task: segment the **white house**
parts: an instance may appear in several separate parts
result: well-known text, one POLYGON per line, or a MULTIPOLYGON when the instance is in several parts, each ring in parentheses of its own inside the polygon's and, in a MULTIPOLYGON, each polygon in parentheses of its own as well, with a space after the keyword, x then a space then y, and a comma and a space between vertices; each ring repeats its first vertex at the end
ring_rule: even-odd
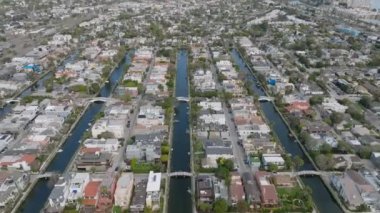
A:
POLYGON ((285 163, 284 159, 282 158, 281 154, 263 154, 262 157, 262 162, 265 169, 268 169, 268 167, 270 164, 274 164, 278 166, 279 169, 283 168, 285 163))
POLYGON ((322 103, 322 107, 326 110, 333 111, 337 112, 344 113, 348 107, 344 105, 339 104, 336 100, 337 99, 331 98, 324 98, 323 102, 322 103))
POLYGON ((122 173, 119 179, 118 180, 116 188, 114 195, 115 205, 119 206, 123 208, 128 208, 129 206, 132 195, 134 179, 133 173, 122 173))
POLYGON ((85 148, 99 148, 103 151, 108 152, 113 152, 118 151, 119 145, 119 141, 116 139, 96 139, 92 138, 90 139, 86 139, 83 144, 85 148))
POLYGON ((217 111, 222 111, 222 103, 219 101, 202 101, 197 105, 201 106, 204 109, 209 109, 217 111))
POLYGON ((226 123, 226 119, 224 114, 204 114, 200 116, 199 119, 204 121, 207 124, 215 123, 216 124, 225 125, 226 123))
POLYGON ((89 173, 76 173, 72 175, 72 179, 70 181, 68 196, 67 198, 68 202, 72 202, 75 201, 83 196, 83 192, 85 187, 90 180, 90 176, 89 173))
POLYGON ((52 207, 60 208, 64 208, 66 205, 67 200, 69 192, 69 186, 68 181, 69 181, 67 177, 60 177, 57 183, 55 184, 53 189, 48 199, 49 205, 52 207))
POLYGON ((92 135, 93 137, 97 137, 102 133, 107 132, 111 132, 114 136, 116 138, 124 138, 125 128, 126 130, 126 125, 125 120, 118 119, 114 119, 102 118, 104 119, 99 119, 93 126, 91 130, 92 131, 92 135))
POLYGON ((146 190, 147 194, 146 201, 146 205, 151 208, 152 208, 153 211, 158 210, 160 207, 160 199, 161 177, 161 173, 155 173, 152 171, 150 171, 146 190))

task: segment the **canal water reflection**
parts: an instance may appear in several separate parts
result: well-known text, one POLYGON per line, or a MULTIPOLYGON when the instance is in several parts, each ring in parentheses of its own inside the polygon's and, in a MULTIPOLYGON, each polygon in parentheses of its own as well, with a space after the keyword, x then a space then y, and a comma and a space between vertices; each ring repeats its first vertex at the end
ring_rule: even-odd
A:
MULTIPOLYGON (((188 103, 184 102, 179 102, 176 106, 174 120, 179 121, 173 123, 172 146, 170 172, 183 171, 191 172, 190 163, 190 141, 189 126, 188 103)), ((168 204, 168 213, 192 213, 191 182, 191 178, 184 178, 182 177, 178 178, 172 177, 170 180, 170 184, 168 204)), ((176 97, 188 97, 187 56, 187 52, 181 49, 177 55, 176 95, 176 97)))

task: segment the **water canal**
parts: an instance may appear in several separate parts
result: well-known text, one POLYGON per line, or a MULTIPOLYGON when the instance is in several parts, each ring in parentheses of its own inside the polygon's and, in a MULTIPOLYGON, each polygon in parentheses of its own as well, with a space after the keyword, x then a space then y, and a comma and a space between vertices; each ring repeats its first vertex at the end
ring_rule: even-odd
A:
MULTIPOLYGON (((47 168, 47 172, 57 172, 62 174, 67 168, 70 162, 80 145, 80 141, 85 131, 89 128, 89 124, 92 122, 96 115, 103 107, 104 103, 92 103, 87 109, 75 127, 71 132, 71 135, 67 138, 65 142, 61 148, 63 151, 57 154, 47 168)), ((30 193, 20 208, 18 212, 30 213, 34 213, 39 212, 43 209, 46 202, 54 186, 48 180, 40 179, 30 193)), ((110 96, 118 84, 119 80, 124 74, 124 66, 131 64, 131 59, 133 55, 133 51, 129 51, 123 60, 116 68, 111 74, 109 78, 107 83, 102 87, 98 96, 102 97, 106 97, 110 96)))
MULTIPOLYGON (((191 172, 190 161, 190 144, 189 123, 189 117, 188 113, 189 109, 189 104, 185 102, 178 102, 176 106, 174 120, 179 122, 173 122, 172 145, 170 172, 182 171, 191 172)), ((181 178, 172 177, 170 180, 170 184, 168 206, 168 213, 192 213, 191 182, 191 178, 187 178, 179 177, 181 178)), ((175 97, 188 97, 189 92, 188 88, 187 65, 188 56, 186 50, 180 50, 177 56, 177 65, 176 86, 175 97)))
MULTIPOLYGON (((273 102, 260 102, 261 108, 264 113, 267 120, 271 121, 272 125, 272 129, 276 134, 285 150, 293 156, 297 155, 303 158, 304 162, 303 167, 299 170, 315 170, 314 166, 306 156, 302 150, 299 144, 295 142, 290 136, 290 131, 280 115, 275 108, 273 102)), ((324 184, 320 177, 315 176, 313 177, 301 177, 304 184, 312 189, 312 194, 313 200, 317 207, 319 212, 326 213, 341 213, 342 211, 324 184)), ((261 86, 257 86, 255 76, 250 72, 240 54, 234 49, 231 53, 233 60, 238 67, 242 71, 246 74, 247 79, 251 82, 253 92, 259 96, 265 96, 266 94, 261 86)))
MULTIPOLYGON (((48 72, 48 73, 32 85, 29 86, 16 96, 16 98, 22 98, 28 96, 32 94, 34 90, 40 90, 44 88, 46 80, 47 80, 53 77, 53 72, 48 72)), ((72 62, 77 58, 79 54, 79 50, 75 50, 75 51, 65 58, 58 67, 58 69, 62 67, 68 63, 72 62)), ((0 118, 1 118, 11 112, 11 110, 15 104, 4 104, 2 108, 0 106, 0 118)))

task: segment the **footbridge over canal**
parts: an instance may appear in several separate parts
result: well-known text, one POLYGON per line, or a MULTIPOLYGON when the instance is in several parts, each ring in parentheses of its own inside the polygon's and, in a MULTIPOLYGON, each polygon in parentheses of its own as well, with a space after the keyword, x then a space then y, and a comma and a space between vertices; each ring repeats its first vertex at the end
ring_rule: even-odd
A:
POLYGON ((59 173, 57 172, 44 172, 46 173, 35 174, 31 174, 30 177, 31 182, 35 180, 42 179, 50 178, 54 177, 58 177, 59 175, 59 173))
POLYGON ((170 177, 191 177, 194 175, 190 172, 176 171, 178 172, 174 172, 168 173, 169 178, 170 177))
POLYGON ((274 100, 274 98, 273 97, 265 96, 261 96, 257 99, 261 102, 270 102, 274 100))
POLYGON ((325 171, 307 170, 302 170, 304 171, 287 172, 279 172, 275 174, 286 175, 288 175, 293 177, 298 176, 324 176, 337 175, 341 175, 342 173, 343 172, 335 171, 325 171))
POLYGON ((176 97, 177 101, 184 102, 189 102, 189 97, 176 97))

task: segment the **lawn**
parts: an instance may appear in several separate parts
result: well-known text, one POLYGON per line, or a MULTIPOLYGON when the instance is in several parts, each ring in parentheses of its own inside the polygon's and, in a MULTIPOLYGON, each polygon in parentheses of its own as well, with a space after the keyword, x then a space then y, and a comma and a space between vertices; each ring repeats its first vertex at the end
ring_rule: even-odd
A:
POLYGON ((303 189, 298 186, 297 187, 289 188, 282 188, 278 187, 277 190, 278 196, 280 200, 281 208, 276 211, 277 212, 289 211, 304 212, 311 212, 312 210, 312 202, 309 190, 307 189, 303 189))

